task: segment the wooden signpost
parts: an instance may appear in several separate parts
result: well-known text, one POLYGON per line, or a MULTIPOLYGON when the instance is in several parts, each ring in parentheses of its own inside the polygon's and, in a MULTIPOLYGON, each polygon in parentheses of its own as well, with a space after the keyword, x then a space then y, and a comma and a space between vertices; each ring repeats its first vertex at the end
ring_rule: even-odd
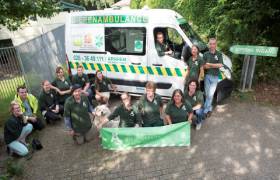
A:
POLYGON ((260 56, 277 57, 278 49, 278 47, 257 46, 243 45, 235 45, 231 47, 230 46, 230 51, 235 54, 238 54, 245 55, 243 63, 241 78, 240 86, 240 90, 243 92, 248 91, 246 90, 251 90, 252 82, 255 69, 256 59, 257 59, 256 56, 260 56))

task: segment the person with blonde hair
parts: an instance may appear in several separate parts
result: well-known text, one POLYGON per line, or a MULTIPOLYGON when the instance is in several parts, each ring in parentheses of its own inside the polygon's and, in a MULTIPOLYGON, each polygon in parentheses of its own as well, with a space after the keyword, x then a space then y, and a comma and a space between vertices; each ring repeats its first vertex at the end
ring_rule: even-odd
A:
POLYGON ((6 122, 4 128, 4 139, 10 153, 10 154, 15 153, 19 155, 20 156, 26 156, 29 152, 27 147, 26 138, 32 131, 33 129, 33 125, 27 121, 27 117, 23 115, 23 113, 21 110, 19 103, 15 101, 11 101, 10 108, 11 116, 6 122))

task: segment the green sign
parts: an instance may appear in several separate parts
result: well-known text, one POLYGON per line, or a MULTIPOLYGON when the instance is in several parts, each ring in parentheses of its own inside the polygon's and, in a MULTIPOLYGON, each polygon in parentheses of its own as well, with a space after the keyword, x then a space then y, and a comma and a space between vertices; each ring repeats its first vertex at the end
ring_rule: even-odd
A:
POLYGON ((260 56, 264 56, 277 57, 278 49, 278 47, 274 47, 258 46, 240 45, 235 45, 230 48, 230 51, 235 54, 251 55, 260 56))
POLYGON ((148 23, 148 18, 147 16, 143 16, 125 15, 108 15, 106 16, 73 16, 71 20, 72 24, 104 24, 121 23, 148 23))
POLYGON ((158 127, 133 128, 102 128, 101 131, 102 144, 103 148, 113 150, 121 150, 139 147, 156 147, 179 146, 190 146, 190 124, 187 122, 183 122, 181 123, 164 126, 158 127))

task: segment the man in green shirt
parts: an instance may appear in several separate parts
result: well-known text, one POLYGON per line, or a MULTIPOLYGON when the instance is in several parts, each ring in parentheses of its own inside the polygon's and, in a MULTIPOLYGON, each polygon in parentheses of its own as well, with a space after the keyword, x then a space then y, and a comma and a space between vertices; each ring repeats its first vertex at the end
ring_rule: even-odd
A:
POLYGON ((143 123, 143 127, 149 127, 162 126, 164 125, 160 115, 162 114, 163 103, 162 102, 161 96, 155 93, 156 89, 156 84, 150 81, 146 83, 146 94, 143 95, 140 99, 138 103, 138 113, 137 117, 139 120, 137 121, 143 123))
POLYGON ((136 107, 131 104, 131 96, 127 93, 126 92, 121 95, 121 97, 122 103, 112 112, 108 118, 108 120, 112 120, 116 118, 116 117, 120 117, 120 120, 119 127, 139 127, 139 123, 138 123, 136 115, 137 115, 137 111, 136 107))
POLYGON ((78 84, 80 85, 82 89, 81 88, 81 93, 88 97, 90 104, 92 104, 93 97, 93 93, 90 87, 90 82, 87 74, 83 73, 84 71, 84 69, 82 65, 79 65, 77 69, 77 74, 75 74, 72 78, 72 84, 78 84))
POLYGON ((172 54, 172 50, 169 49, 168 44, 167 46, 164 42, 164 36, 162 32, 157 32, 156 37, 156 41, 155 45, 157 52, 160 57, 166 55, 170 55, 172 54))
POLYGON ((89 102, 87 97, 81 95, 82 90, 79 84, 75 84, 72 88, 72 96, 71 96, 66 100, 64 110, 64 116, 66 127, 67 128, 69 133, 73 138, 76 144, 81 144, 87 141, 89 141, 93 139, 94 135, 96 132, 93 126, 92 125, 91 118, 89 113, 91 113, 94 115, 93 109, 89 102))
POLYGON ((212 103, 214 94, 218 83, 218 79, 219 69, 223 66, 223 62, 222 55, 219 51, 216 50, 217 44, 217 40, 214 38, 210 38, 209 43, 209 51, 204 53, 203 60, 204 58, 204 62, 205 76, 204 83, 206 99, 204 106, 204 112, 206 115, 206 117, 210 117, 212 112, 212 103))

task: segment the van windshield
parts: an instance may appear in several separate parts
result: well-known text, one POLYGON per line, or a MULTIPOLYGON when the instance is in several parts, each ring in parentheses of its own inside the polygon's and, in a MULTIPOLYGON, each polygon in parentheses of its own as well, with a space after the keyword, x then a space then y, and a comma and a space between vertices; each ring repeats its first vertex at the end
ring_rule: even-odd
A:
POLYGON ((180 27, 183 31, 193 44, 199 45, 197 46, 199 47, 201 52, 204 52, 208 50, 207 44, 204 42, 203 41, 199 36, 191 27, 188 23, 182 23, 184 24, 180 24, 180 27))

